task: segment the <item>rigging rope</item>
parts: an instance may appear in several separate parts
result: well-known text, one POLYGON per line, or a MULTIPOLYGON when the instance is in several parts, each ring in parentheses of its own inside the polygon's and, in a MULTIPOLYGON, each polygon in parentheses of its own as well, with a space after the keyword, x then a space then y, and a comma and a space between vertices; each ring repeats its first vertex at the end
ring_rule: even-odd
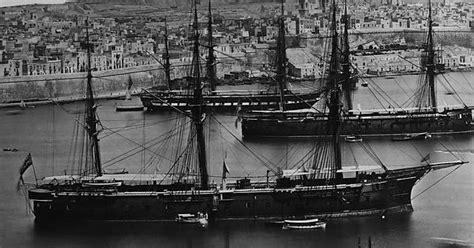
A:
POLYGON ((442 76, 446 81, 446 82, 453 91, 455 95, 457 98, 458 102, 464 105, 466 105, 462 98, 460 96, 455 89, 451 84, 446 78, 444 74, 442 74, 442 76))
POLYGON ((216 122, 220 125, 230 134, 249 152, 259 161, 266 167, 276 174, 278 172, 273 168, 270 166, 278 167, 273 164, 266 158, 264 158, 268 161, 264 161, 260 156, 251 149, 244 143, 236 137, 237 136, 233 133, 214 116, 212 116, 216 122))
POLYGON ((388 171, 388 169, 381 160, 376 154, 372 148, 367 142, 367 144, 359 143, 359 144, 373 160, 375 162, 381 166, 385 171, 388 171))
POLYGON ((458 166, 456 167, 448 173, 436 181, 428 187, 410 199, 412 200, 416 199, 416 198, 430 189, 439 183, 454 172, 458 169, 462 167, 460 166, 458 166))

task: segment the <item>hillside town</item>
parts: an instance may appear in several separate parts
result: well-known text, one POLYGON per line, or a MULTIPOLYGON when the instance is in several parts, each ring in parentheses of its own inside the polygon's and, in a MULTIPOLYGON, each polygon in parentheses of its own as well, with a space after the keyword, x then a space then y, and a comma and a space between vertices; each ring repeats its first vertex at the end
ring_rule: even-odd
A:
MULTIPOLYGON (((0 8, 0 78, 6 78, 36 75, 65 74, 86 72, 87 61, 85 35, 88 27, 92 49, 91 63, 94 70, 103 71, 152 65, 160 69, 165 46, 165 28, 168 35, 169 49, 174 78, 186 72, 179 67, 184 68, 192 59, 188 41, 191 34, 189 24, 189 8, 168 10, 160 14, 113 15, 96 9, 94 5, 72 2, 59 5, 37 5, 0 8)), ((415 72, 420 70, 423 39, 410 37, 410 32, 421 37, 426 29, 428 10, 427 5, 406 3, 402 0, 382 1, 355 0, 349 1, 348 12, 350 37, 353 66, 361 72, 370 74, 415 72)), ((253 5, 252 11, 241 7, 221 9, 217 6, 212 6, 213 36, 216 54, 220 67, 218 76, 222 77, 234 71, 247 71, 249 75, 263 75, 272 71, 275 43, 278 32, 276 17, 281 15, 281 8, 278 3, 253 5)), ((294 78, 313 78, 321 75, 324 62, 321 55, 328 33, 328 10, 323 1, 311 0, 288 0, 283 4, 288 44, 288 73, 294 78)), ((433 4, 433 15, 435 31, 460 37, 454 42, 441 41, 437 46, 439 64, 444 64, 445 68, 454 70, 474 67, 474 58, 472 32, 474 32, 474 2, 467 1, 448 1, 433 4)), ((202 41, 207 44, 208 1, 201 1, 199 16, 202 41)), ((207 48, 203 45, 201 57, 206 58, 207 48)))

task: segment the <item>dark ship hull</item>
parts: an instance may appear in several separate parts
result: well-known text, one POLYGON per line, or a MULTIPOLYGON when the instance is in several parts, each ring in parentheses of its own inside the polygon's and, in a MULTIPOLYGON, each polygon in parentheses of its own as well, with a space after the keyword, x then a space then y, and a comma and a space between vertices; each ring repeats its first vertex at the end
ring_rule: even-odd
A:
MULTIPOLYGON (((401 112, 376 112, 345 115, 341 128, 341 135, 347 135, 359 134, 364 135, 385 135, 427 132, 434 133, 445 133, 469 131, 472 129, 472 113, 470 108, 458 108, 456 109, 446 109, 441 112, 422 112, 418 111, 410 112, 405 111, 401 112)), ((324 135, 328 134, 328 116, 318 113, 272 113, 269 112, 265 113, 245 113, 242 119, 242 135, 247 138, 251 137, 294 136, 311 136, 324 135)))
MULTIPOLYGON (((243 110, 258 110, 279 109, 280 95, 277 93, 258 93, 254 94, 248 93, 237 93, 223 94, 219 93, 215 95, 203 95, 203 105, 212 109, 235 110, 239 108, 243 110)), ((151 92, 142 93, 140 98, 144 106, 150 111, 165 109, 179 108, 180 109, 189 109, 194 96, 192 94, 167 92, 168 91, 149 91, 151 92)), ((319 92, 314 92, 310 93, 287 93, 285 97, 285 105, 286 109, 294 109, 307 108, 315 104, 320 94, 319 92)))
POLYGON ((375 175, 368 175, 363 178, 354 178, 342 179, 330 185, 324 180, 288 180, 284 183, 272 183, 272 185, 265 183, 247 185, 247 187, 230 187, 225 190, 214 188, 210 190, 165 190, 157 188, 162 186, 129 186, 122 185, 116 188, 98 189, 70 185, 66 186, 51 185, 29 190, 29 197, 33 204, 33 210, 37 220, 69 219, 90 220, 174 220, 177 214, 187 213, 206 212, 214 219, 240 219, 279 218, 293 216, 315 216, 336 217, 373 215, 412 211, 410 196, 412 188, 418 180, 431 169, 428 165, 406 169, 392 170, 387 173, 375 175))

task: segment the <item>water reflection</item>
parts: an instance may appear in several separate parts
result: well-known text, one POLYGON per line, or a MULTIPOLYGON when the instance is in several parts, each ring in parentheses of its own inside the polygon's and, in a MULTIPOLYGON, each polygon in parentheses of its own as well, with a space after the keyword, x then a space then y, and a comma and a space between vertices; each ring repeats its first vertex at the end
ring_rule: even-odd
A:
POLYGON ((142 247, 157 244, 161 247, 289 247, 356 247, 359 236, 363 244, 367 244, 367 240, 370 235, 374 247, 391 247, 386 245, 396 241, 398 235, 404 235, 408 245, 411 239, 411 231, 410 224, 411 214, 397 214, 384 219, 377 217, 349 218, 345 219, 329 219, 326 229, 289 231, 283 230, 279 227, 266 225, 264 221, 242 220, 221 220, 213 222, 205 229, 196 225, 180 224, 173 222, 67 222, 44 223, 35 222, 34 227, 35 241, 42 243, 48 240, 54 240, 56 245, 67 244, 72 240, 76 241, 86 239, 91 242, 107 243, 108 247, 127 246, 142 247))

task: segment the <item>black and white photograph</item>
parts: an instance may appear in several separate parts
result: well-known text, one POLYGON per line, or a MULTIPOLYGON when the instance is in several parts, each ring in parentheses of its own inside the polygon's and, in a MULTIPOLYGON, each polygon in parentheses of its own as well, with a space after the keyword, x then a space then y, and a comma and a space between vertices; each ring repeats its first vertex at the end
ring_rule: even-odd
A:
POLYGON ((361 248, 474 248, 474 0, 0 0, 0 248, 164 247, 177 248, 292 248, 296 247, 361 248))

